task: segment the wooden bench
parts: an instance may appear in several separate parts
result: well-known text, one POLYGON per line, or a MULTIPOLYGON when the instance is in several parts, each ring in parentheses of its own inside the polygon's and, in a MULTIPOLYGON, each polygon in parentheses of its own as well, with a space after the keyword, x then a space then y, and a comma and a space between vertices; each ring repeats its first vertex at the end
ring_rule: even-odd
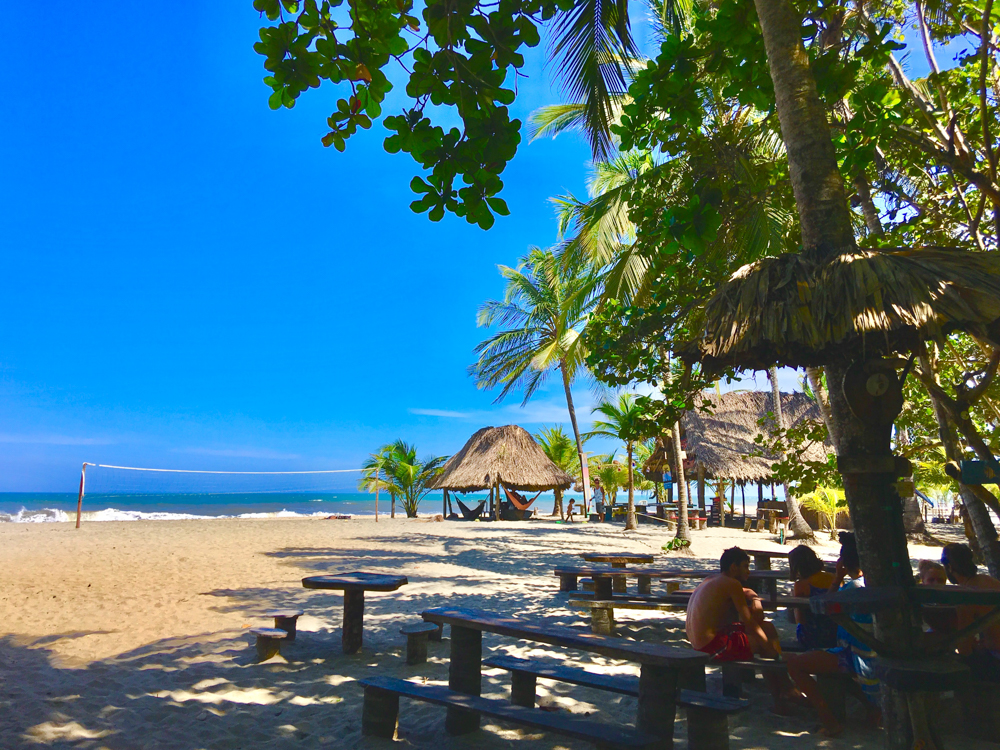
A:
POLYGON ((655 749, 663 745, 656 737, 636 731, 564 714, 554 714, 510 704, 503 700, 488 699, 438 686, 419 684, 385 676, 376 676, 358 681, 365 688, 362 719, 362 735, 394 739, 397 731, 400 696, 447 707, 451 711, 457 710, 477 715, 484 714, 501 720, 551 732, 592 743, 602 750, 624 750, 628 748, 655 749))
MULTIPOLYGON (((634 697, 639 695, 639 681, 637 677, 599 674, 580 668, 561 665, 544 664, 504 655, 492 657, 483 662, 484 666, 501 669, 511 672, 511 703, 529 708, 534 707, 536 699, 536 683, 538 677, 634 697)), ((749 708, 749 703, 744 700, 735 700, 698 691, 679 690, 676 703, 686 708, 688 719, 688 747, 692 750, 727 750, 729 737, 728 726, 728 715, 749 708)))
MULTIPOLYGON (((524 619, 471 609, 442 607, 425 611, 421 615, 426 621, 451 625, 451 653, 449 669, 449 687, 455 691, 475 696, 480 695, 482 679, 482 633, 486 632, 571 649, 600 654, 609 658, 640 663, 639 691, 636 726, 639 732, 656 736, 668 748, 672 742, 677 690, 681 688, 705 691, 705 667, 709 656, 691 649, 656 644, 628 641, 584 632, 563 626, 549 627, 524 619)), ((463 734, 476 730, 480 724, 477 712, 453 706, 448 713, 445 729, 452 734, 463 734)))
MULTIPOLYGON (((587 577, 593 578, 599 598, 611 598, 614 578, 633 577, 637 579, 639 594, 651 594, 651 583, 653 579, 702 579, 721 574, 716 570, 691 570, 652 568, 647 567, 626 569, 585 566, 564 566, 555 569, 554 575, 560 579, 560 592, 578 591, 578 578, 587 577)), ((748 587, 754 588, 764 584, 768 595, 773 599, 777 596, 777 581, 790 580, 788 571, 763 570, 751 570, 748 587)))
POLYGON ((265 616, 274 618, 274 628, 284 630, 287 634, 286 640, 290 642, 294 641, 296 637, 297 620, 303 613, 301 610, 272 610, 264 613, 265 616))
MULTIPOLYGON (((568 602, 571 607, 589 609, 591 616, 591 626, 592 632, 605 635, 613 635, 615 631, 614 609, 621 609, 668 612, 686 609, 691 592, 678 592, 664 596, 643 596, 613 597, 609 599, 602 599, 586 594, 573 595, 568 602)), ((762 606, 766 611, 789 607, 809 607, 809 599, 797 597, 779 597, 775 600, 761 599, 762 606)))
POLYGON ((407 636, 406 663, 410 665, 425 663, 427 659, 428 638, 433 634, 438 634, 439 641, 441 627, 433 623, 421 622, 410 624, 400 628, 400 633, 407 636))
POLYGON ((280 653, 280 642, 288 637, 288 633, 284 629, 263 628, 254 628, 249 631, 256 636, 256 648, 258 661, 264 661, 280 653))

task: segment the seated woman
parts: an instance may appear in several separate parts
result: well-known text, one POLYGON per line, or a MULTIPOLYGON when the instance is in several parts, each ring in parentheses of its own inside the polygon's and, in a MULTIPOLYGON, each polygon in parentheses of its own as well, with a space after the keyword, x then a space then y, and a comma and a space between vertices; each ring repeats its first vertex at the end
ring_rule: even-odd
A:
MULTIPOLYGON (((834 580, 833 574, 825 571, 823 562, 809 546, 799 545, 790 552, 788 559, 791 576, 794 582, 793 596, 807 598, 828 593, 834 580)), ((796 608, 794 611, 796 624, 796 637, 799 643, 808 650, 836 647, 837 625, 829 616, 815 614, 805 608, 796 608)))
MULTIPOLYGON (((938 607, 931 605, 925 605, 922 609, 923 619, 933 635, 928 637, 939 637, 955 630, 956 624, 956 610, 951 607, 938 607)), ((921 585, 947 585, 947 575, 944 566, 937 562, 927 559, 918 561, 918 580, 921 585)))
MULTIPOLYGON (((872 663, 874 652, 866 645, 842 628, 838 627, 836 648, 787 655, 788 672, 796 688, 807 697, 818 713, 822 724, 820 731, 829 736, 836 736, 843 732, 843 727, 828 707, 812 675, 840 673, 849 674, 854 678, 854 694, 863 700, 867 710, 869 723, 876 725, 880 722, 881 714, 879 707, 879 682, 875 675, 872 663)), ((840 532, 841 551, 830 592, 863 586, 863 576, 854 533, 840 532), (844 582, 849 575, 851 580, 844 582)), ((852 615, 851 619, 860 624, 869 626, 873 623, 870 615, 852 615)))

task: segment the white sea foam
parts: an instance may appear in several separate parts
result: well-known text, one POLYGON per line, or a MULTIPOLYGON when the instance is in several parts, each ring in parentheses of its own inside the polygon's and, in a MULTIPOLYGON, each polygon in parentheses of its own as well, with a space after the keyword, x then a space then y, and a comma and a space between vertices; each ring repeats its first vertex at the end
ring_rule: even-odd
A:
MULTIPOLYGON (((133 511, 110 507, 97 511, 85 511, 82 515, 82 520, 89 522, 124 521, 206 520, 226 519, 321 518, 330 515, 346 515, 327 511, 318 511, 310 513, 301 513, 285 509, 275 512, 252 512, 235 515, 205 515, 182 513, 133 511)), ((49 522, 67 522, 75 519, 62 510, 54 509, 29 510, 23 508, 14 514, 0 512, 0 522, 26 523, 49 522)), ((354 513, 349 515, 372 515, 368 513, 354 513)))
POLYGON ((0 522, 30 523, 49 522, 64 522, 69 520, 68 515, 63 511, 56 509, 50 509, 46 508, 38 510, 28 510, 22 507, 16 514, 9 514, 0 512, 0 522))

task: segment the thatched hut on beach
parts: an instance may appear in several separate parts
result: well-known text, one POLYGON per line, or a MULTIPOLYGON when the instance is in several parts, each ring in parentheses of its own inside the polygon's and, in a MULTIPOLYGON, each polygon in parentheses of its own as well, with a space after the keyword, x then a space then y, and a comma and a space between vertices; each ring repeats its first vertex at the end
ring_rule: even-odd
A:
POLYGON ((490 509, 493 516, 498 517, 500 489, 531 492, 568 489, 575 479, 552 462, 527 431, 516 425, 506 425, 499 427, 485 427, 474 433, 460 451, 448 460, 430 489, 444 489, 447 503, 447 491, 468 492, 488 489, 490 493, 490 509))
MULTIPOLYGON (((759 422, 773 412, 771 393, 755 392, 704 393, 703 397, 713 403, 710 411, 695 410, 686 413, 681 421, 682 437, 684 444, 686 477, 698 479, 698 498, 700 507, 704 507, 704 483, 706 479, 725 479, 740 485, 757 484, 762 498, 762 486, 772 482, 771 466, 778 458, 770 455, 756 455, 760 449, 754 439, 764 432, 759 422)), ((803 393, 781 393, 784 424, 790 428, 806 420, 823 420, 819 405, 803 393)), ((660 440, 654 452, 642 467, 644 476, 659 482, 674 464, 673 453, 669 440, 660 440)), ((806 461, 824 461, 833 450, 832 443, 808 445, 803 457, 806 461)))

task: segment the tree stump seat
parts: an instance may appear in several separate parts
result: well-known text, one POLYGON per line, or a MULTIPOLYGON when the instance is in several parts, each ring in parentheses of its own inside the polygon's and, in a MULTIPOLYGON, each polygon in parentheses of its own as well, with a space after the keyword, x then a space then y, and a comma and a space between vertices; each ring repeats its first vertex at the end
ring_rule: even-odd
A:
MULTIPOLYGON (((533 709, 536 699, 536 680, 542 678, 635 697, 639 695, 639 677, 633 676, 597 674, 581 668, 563 665, 546 664, 504 655, 484 659, 483 666, 501 669, 511 672, 511 704, 533 709)), ((749 701, 732 699, 697 691, 683 689, 678 691, 676 705, 685 707, 688 718, 688 747, 692 750, 728 750, 728 715, 749 708, 749 701)))
POLYGON ((634 748, 649 750, 662 746, 662 741, 654 736, 618 726, 601 723, 565 714, 556 714, 510 704, 506 701, 486 698, 456 691, 440 686, 426 685, 384 676, 376 676, 358 681, 365 689, 362 716, 362 735, 394 739, 397 732, 400 696, 450 708, 477 712, 509 722, 546 731, 591 743, 601 750, 626 750, 634 748))
POLYGON ((304 614, 302 611, 289 609, 284 610, 272 610, 264 613, 265 616, 274 618, 274 627, 287 632, 287 636, 286 640, 290 642, 295 640, 296 634, 297 618, 304 614))
POLYGON ((425 663, 427 659, 428 640, 432 633, 439 633, 441 628, 436 624, 421 621, 402 627, 399 632, 407 637, 406 655, 406 664, 411 665, 425 663))
POLYGON ((264 661, 280 653, 280 645, 281 641, 287 639, 288 633, 281 629, 260 627, 262 628, 254 628, 249 631, 256 636, 256 648, 258 661, 264 661))

